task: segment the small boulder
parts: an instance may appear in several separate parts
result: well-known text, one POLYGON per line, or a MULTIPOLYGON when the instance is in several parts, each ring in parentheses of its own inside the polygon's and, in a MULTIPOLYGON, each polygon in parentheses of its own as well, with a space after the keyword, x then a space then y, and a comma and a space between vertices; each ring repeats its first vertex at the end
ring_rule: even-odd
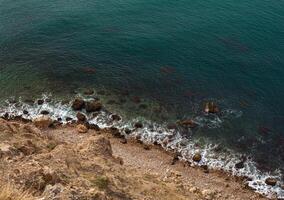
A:
POLYGON ((207 102, 205 105, 204 111, 207 113, 218 113, 219 111, 219 109, 217 105, 213 102, 207 102))
POLYGON ((45 110, 43 110, 39 113, 43 115, 48 115, 49 113, 49 111, 45 110))
POLYGON ((84 92, 85 95, 90 95, 94 94, 94 90, 90 89, 86 89, 84 92))
POLYGON ((76 98, 73 102, 72 105, 72 109, 75 110, 80 110, 84 108, 85 104, 84 100, 80 98, 76 98))
POLYGON ((102 109, 102 105, 99 101, 93 100, 92 101, 86 102, 86 104, 85 108, 87 112, 93 112, 100 111, 102 109))
POLYGON ((40 105, 42 105, 44 102, 44 100, 40 99, 38 101, 37 99, 37 104, 40 105))
POLYGON ((120 121, 121 119, 122 118, 118 115, 116 114, 112 114, 114 115, 111 115, 112 120, 115 121, 120 121))
POLYGON ((134 126, 136 129, 141 128, 143 128, 143 124, 140 122, 136 122, 134 125, 134 126))
POLYGON ((196 153, 192 158, 192 160, 196 162, 200 162, 202 158, 201 154, 200 153, 196 153))
POLYGON ((266 184, 271 186, 275 186, 277 182, 278 181, 274 178, 269 177, 269 179, 268 177, 265 181, 266 184))
POLYGON ((83 122, 87 120, 87 118, 83 113, 79 112, 78 112, 76 116, 78 121, 79 121, 83 122))
POLYGON ((36 117, 33 121, 34 125, 39 128, 47 128, 52 125, 53 121, 51 118, 45 115, 43 116, 36 117))
POLYGON ((28 114, 30 113, 26 110, 23 110, 23 114, 27 115, 28 114))
POLYGON ((70 117, 66 117, 65 120, 68 122, 73 120, 74 119, 70 117))
POLYGON ((240 162, 239 162, 235 164, 235 168, 238 169, 244 168, 244 162, 242 161, 240 162))
POLYGON ((101 130, 100 129, 100 127, 98 125, 94 124, 87 123, 87 128, 90 129, 97 131, 101 130))
POLYGON ((76 128, 78 133, 87 133, 88 132, 88 128, 84 125, 80 124, 79 125, 78 124, 76 128))
POLYGON ((187 120, 183 120, 178 122, 179 125, 185 127, 191 128, 195 128, 197 125, 193 120, 189 119, 187 120))
POLYGON ((124 130, 125 134, 129 135, 130 133, 131 135, 131 130, 127 128, 124 130))

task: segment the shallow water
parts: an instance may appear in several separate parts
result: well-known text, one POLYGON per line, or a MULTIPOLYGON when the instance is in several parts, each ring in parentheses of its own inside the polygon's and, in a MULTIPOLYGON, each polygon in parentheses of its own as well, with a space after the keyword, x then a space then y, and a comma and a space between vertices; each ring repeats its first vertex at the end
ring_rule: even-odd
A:
POLYGON ((218 1, 145 1, 132 0, 116 1, 65 0, 59 1, 28 0, 23 2, 17 2, 10 0, 0 0, 0 98, 3 106, 5 99, 22 97, 22 99, 40 98, 43 93, 52 93, 54 99, 69 99, 85 88, 94 88, 108 109, 120 113, 126 120, 141 119, 162 124, 186 118, 193 118, 200 126, 193 130, 182 130, 182 135, 193 141, 204 141, 200 143, 220 144, 237 153, 247 155, 263 173, 271 173, 278 169, 283 172, 284 160, 284 67, 284 1, 275 1, 245 0, 240 2, 229 0, 224 2, 218 1), (221 114, 208 116, 202 112, 204 103, 211 100, 217 102, 221 110, 221 114))

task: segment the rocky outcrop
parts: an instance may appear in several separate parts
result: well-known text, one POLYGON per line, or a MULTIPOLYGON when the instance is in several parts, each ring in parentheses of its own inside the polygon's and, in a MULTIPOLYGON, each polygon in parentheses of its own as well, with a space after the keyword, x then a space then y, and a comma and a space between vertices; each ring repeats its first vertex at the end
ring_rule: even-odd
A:
POLYGON ((84 100, 80 98, 76 98, 72 103, 72 109, 78 111, 76 110, 80 110, 84 108, 85 106, 85 101, 84 100))
POLYGON ((102 108, 102 103, 100 103, 100 102, 96 100, 94 100, 86 102, 85 108, 87 112, 93 112, 100 111, 102 108))
POLYGON ((78 121, 80 122, 84 122, 88 119, 87 118, 83 113, 79 112, 76 114, 76 116, 78 121))
POLYGON ((51 126, 53 122, 53 120, 49 117, 45 115, 44 116, 40 116, 36 117, 33 121, 34 125, 39 128, 45 129, 51 126))

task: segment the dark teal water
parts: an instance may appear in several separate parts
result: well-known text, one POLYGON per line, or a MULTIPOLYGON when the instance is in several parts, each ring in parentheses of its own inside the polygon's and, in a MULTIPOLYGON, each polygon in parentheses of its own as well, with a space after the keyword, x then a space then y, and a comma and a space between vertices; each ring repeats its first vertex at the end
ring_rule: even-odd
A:
POLYGON ((52 92, 54 96, 69 96, 79 88, 93 88, 106 91, 102 98, 130 103, 116 105, 114 109, 120 108, 131 115, 141 115, 148 119, 165 122, 185 118, 194 118, 199 119, 203 117, 202 106, 208 100, 216 101, 223 112, 219 117, 223 122, 217 125, 207 123, 193 133, 194 137, 206 137, 224 144, 238 151, 251 154, 260 167, 268 171, 279 168, 283 170, 284 160, 284 0, 245 0, 239 1, 231 0, 221 1, 205 0, 180 1, 140 0, 112 0, 108 1, 88 0, 77 1, 73 0, 52 0, 48 1, 38 0, 15 1, 11 0, 0 0, 0 98, 4 100, 12 96, 32 97, 47 92, 52 92), (149 107, 143 109, 131 101, 139 99, 149 107))

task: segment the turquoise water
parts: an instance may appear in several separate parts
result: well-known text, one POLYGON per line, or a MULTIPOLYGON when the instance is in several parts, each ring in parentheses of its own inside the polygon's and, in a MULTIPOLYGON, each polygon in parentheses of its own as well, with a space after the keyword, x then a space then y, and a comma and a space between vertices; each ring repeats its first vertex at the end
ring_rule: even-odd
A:
POLYGON ((0 97, 2 101, 13 96, 32 97, 50 91, 55 97, 72 95, 79 88, 93 88, 108 91, 100 98, 128 103, 115 105, 113 109, 122 110, 132 116, 143 116, 154 121, 169 122, 185 118, 194 118, 200 123, 206 120, 205 125, 190 133, 192 137, 204 137, 216 142, 220 142, 237 151, 251 155, 263 170, 270 171, 277 169, 284 170, 284 50, 284 1, 275 0, 265 1, 256 0, 198 1, 123 0, 107 1, 84 0, 80 1, 70 0, 55 1, 31 0, 22 1, 0 0, 0 97), (203 103, 210 100, 216 101, 223 112, 218 116, 223 123, 215 124, 202 113, 203 103), (142 103, 133 103, 133 99, 141 99, 142 103), (142 110, 140 104, 149 105, 142 110), (266 159, 272 155, 273 159, 266 159))

